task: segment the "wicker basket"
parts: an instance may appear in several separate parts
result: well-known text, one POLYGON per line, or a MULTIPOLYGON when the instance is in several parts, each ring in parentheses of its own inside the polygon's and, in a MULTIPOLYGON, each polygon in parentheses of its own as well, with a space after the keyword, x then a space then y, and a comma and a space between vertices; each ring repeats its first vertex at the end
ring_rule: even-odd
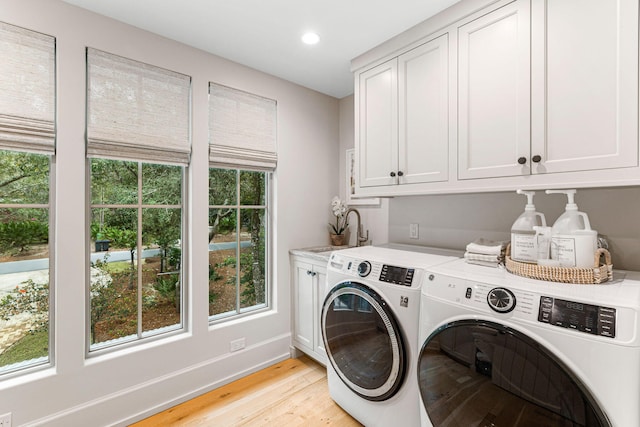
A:
POLYGON ((542 266, 535 264, 520 262, 512 260, 510 256, 510 244, 506 252, 506 268, 510 273, 525 277, 541 280, 556 282, 578 284, 599 284, 612 279, 613 273, 613 267, 610 254, 607 249, 601 248, 596 251, 594 257, 594 267, 587 268, 542 266), (600 259, 604 255, 605 264, 601 264, 600 259))

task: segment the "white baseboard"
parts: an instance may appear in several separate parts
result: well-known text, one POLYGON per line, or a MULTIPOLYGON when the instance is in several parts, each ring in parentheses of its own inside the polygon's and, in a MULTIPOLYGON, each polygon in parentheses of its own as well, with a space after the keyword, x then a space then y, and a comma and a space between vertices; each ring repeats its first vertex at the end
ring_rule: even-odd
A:
POLYGON ((74 425, 126 426, 236 380, 291 357, 290 350, 290 334, 285 334, 235 352, 226 354, 154 379, 119 391, 39 419, 28 424, 28 426, 66 427, 74 425))

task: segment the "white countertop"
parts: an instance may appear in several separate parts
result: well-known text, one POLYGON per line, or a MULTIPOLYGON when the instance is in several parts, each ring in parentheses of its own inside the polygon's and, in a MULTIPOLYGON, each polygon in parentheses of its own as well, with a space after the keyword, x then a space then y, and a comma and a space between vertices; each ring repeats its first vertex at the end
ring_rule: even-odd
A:
POLYGON ((334 251, 350 248, 351 246, 346 245, 342 246, 337 246, 326 245, 322 246, 310 247, 306 248, 292 249, 288 252, 292 255, 302 256, 320 261, 328 262, 330 255, 334 251))

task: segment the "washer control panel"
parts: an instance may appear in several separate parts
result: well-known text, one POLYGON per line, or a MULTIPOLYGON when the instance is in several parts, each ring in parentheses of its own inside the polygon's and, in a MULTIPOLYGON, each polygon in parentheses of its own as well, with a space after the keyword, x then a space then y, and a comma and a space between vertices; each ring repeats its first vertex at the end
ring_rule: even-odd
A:
MULTIPOLYGON (((572 287, 554 283, 548 285, 541 281, 539 289, 529 281, 521 281, 507 276, 509 280, 504 280, 499 273, 482 281, 473 280, 468 273, 462 277, 426 270, 422 290, 424 309, 447 310, 446 313, 461 313, 485 315, 500 320, 519 323, 563 336, 569 336, 577 334, 583 338, 636 346, 640 349, 640 282, 627 282, 626 286, 617 284, 605 285, 601 292, 610 292, 613 296, 601 298, 594 297, 590 287, 578 286, 572 287), (623 302, 616 293, 624 295, 628 302, 623 302)), ((459 274, 467 266, 463 264, 455 273, 459 274)))
POLYGON ((346 272, 367 279, 391 284, 409 287, 419 286, 422 275, 421 270, 416 268, 395 266, 372 261, 351 259, 344 262, 346 272))
POLYGON ((381 271, 380 275, 379 280, 383 282, 407 286, 411 287, 415 273, 415 269, 411 268, 398 267, 384 264, 381 271))
POLYGON ((546 296, 541 296, 538 317, 538 321, 544 323, 588 333, 608 337, 615 338, 616 330, 616 309, 588 304, 575 302, 546 296))
POLYGON ((427 280, 423 289, 423 294, 445 301, 466 306, 483 313, 493 313, 499 316, 515 317, 534 322, 537 316, 537 298, 535 294, 518 289, 504 287, 458 278, 441 275, 427 274, 427 280))

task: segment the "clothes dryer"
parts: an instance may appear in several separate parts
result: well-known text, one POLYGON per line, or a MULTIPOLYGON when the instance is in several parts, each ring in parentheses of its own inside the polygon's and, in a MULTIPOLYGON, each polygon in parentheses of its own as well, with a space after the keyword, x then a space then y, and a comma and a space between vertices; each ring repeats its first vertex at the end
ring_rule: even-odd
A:
POLYGON ((640 277, 639 273, 615 272, 613 282, 597 285, 579 285, 546 282, 514 276, 504 270, 470 265, 461 260, 430 268, 422 292, 419 359, 417 369, 422 426, 478 426, 510 427, 525 426, 640 426, 640 411, 640 277))
POLYGON ((356 419, 367 426, 418 426, 420 421, 416 366, 420 301, 420 291, 427 267, 455 259, 459 252, 420 248, 423 253, 404 250, 368 246, 333 252, 328 263, 326 296, 321 315, 322 333, 328 358, 327 371, 329 391, 332 399, 356 419))

